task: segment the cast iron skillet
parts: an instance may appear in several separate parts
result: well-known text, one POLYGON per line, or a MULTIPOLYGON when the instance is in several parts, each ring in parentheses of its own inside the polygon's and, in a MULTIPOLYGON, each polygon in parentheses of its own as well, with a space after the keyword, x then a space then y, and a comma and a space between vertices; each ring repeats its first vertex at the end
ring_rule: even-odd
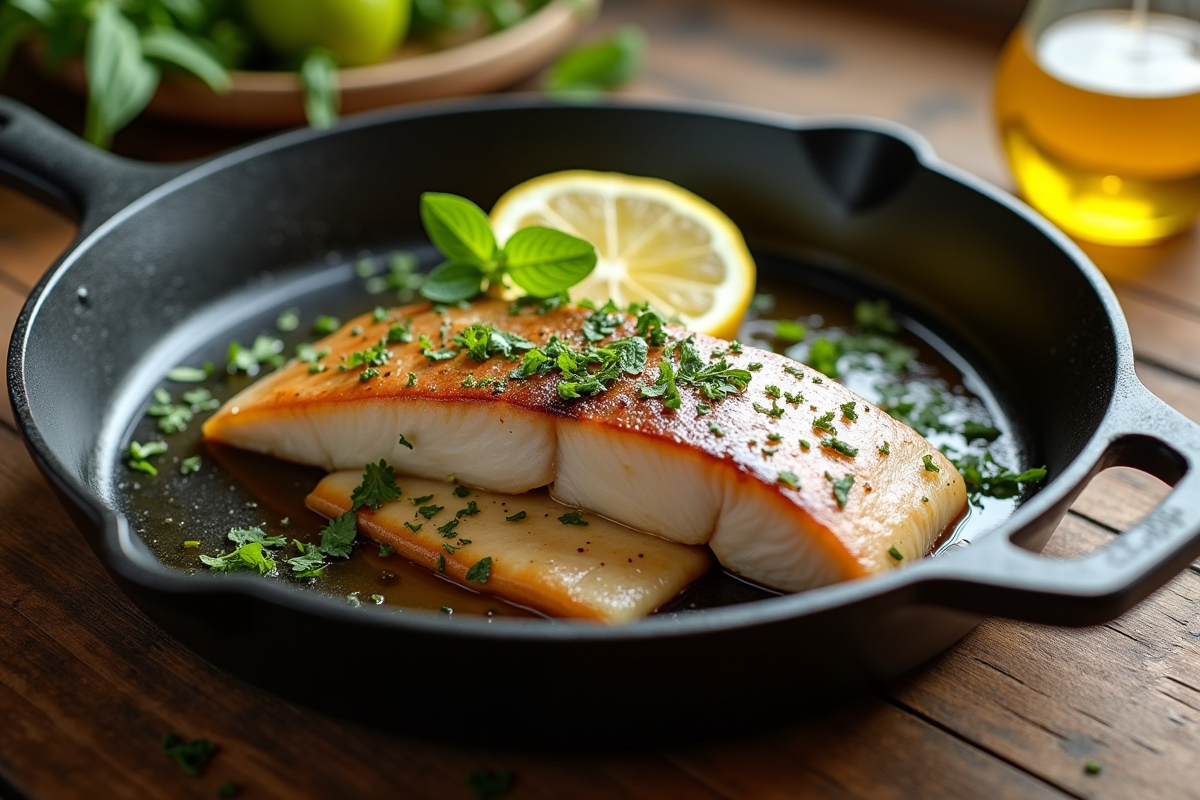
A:
POLYGON ((133 163, 92 149, 17 104, 0 98, 0 177, 78 215, 81 234, 66 256, 42 279, 18 319, 7 364, 11 399, 29 450, 101 560, 133 601, 165 630, 214 662, 285 695, 376 724, 503 729, 508 719, 594 732, 605 718, 652 736, 692 724, 719 708, 751 718, 787 715, 901 673, 950 645, 988 613, 1054 624, 1086 625, 1117 617, 1200 555, 1200 429, 1146 391, 1135 378, 1128 331, 1109 287, 1077 248, 1024 205, 937 160, 925 144, 903 129, 882 122, 800 120, 754 113, 618 104, 580 107, 519 98, 430 105, 350 120, 331 130, 287 133, 196 165, 162 167, 133 163), (697 192, 728 212, 754 246, 772 252, 803 253, 884 288, 955 336, 995 387, 1033 462, 1048 465, 1050 481, 995 530, 964 550, 879 577, 771 600, 649 620, 624 628, 364 613, 260 579, 190 577, 162 568, 112 505, 120 452, 156 381, 201 342, 227 335, 222 325, 283 303, 332 251, 348 254, 419 238, 418 195, 428 189, 460 193, 487 207, 508 187, 539 173, 583 167, 659 176, 697 192), (1036 555, 1087 479, 1112 464, 1142 468, 1177 487, 1149 517, 1098 553, 1069 562, 1036 555), (312 692, 313 677, 362 669, 372 675, 370 692, 312 692))

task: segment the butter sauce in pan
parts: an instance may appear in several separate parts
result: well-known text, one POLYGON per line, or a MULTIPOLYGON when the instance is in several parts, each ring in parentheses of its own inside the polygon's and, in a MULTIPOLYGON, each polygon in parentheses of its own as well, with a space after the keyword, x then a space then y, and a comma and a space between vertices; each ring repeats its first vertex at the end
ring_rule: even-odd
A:
MULTIPOLYGON (((759 255, 761 296, 740 330, 742 342, 811 363, 819 362, 830 344, 843 349, 838 380, 868 400, 892 409, 939 448, 980 458, 987 445, 998 462, 1024 469, 1017 443, 998 433, 1006 428, 997 403, 963 358, 911 319, 881 347, 855 322, 854 301, 878 299, 880 293, 788 262, 759 255)), ((157 477, 131 471, 118 483, 120 505, 154 554, 169 566, 191 572, 208 572, 199 555, 219 555, 232 549, 224 534, 232 527, 261 526, 266 533, 314 543, 327 521, 305 508, 305 498, 325 475, 325 471, 200 441, 199 429, 208 412, 197 414, 184 430, 164 436, 153 417, 144 418, 131 436, 136 441, 166 440, 169 452, 152 460, 159 470, 157 477), (196 473, 180 475, 179 462, 199 454, 202 466, 196 473)), ((381 555, 381 546, 361 535, 350 559, 333 561, 317 579, 294 580, 279 553, 275 573, 262 579, 289 582, 298 590, 326 594, 338 602, 387 605, 396 609, 493 616, 532 616, 536 613, 454 584, 397 554, 381 555)), ((281 308, 214 341, 190 364, 209 359, 223 365, 227 342, 239 335, 247 346, 256 332, 283 339, 289 356, 297 343, 319 338, 311 329, 316 313, 330 313, 348 319, 378 304, 398 305, 394 293, 373 297, 363 291, 361 282, 352 278, 318 296, 296 299, 301 325, 293 332, 279 332, 274 321, 281 308)), ((777 592, 747 582, 718 566, 657 612, 681 612, 771 597, 777 592)), ((993 526, 1011 512, 1017 498, 974 497, 966 515, 950 526, 930 551, 935 554, 993 526)), ((219 368, 202 386, 222 401, 248 386, 252 379, 244 375, 227 375, 219 368)), ((175 403, 191 385, 163 383, 175 403)), ((586 539, 586 526, 569 532, 586 539)))

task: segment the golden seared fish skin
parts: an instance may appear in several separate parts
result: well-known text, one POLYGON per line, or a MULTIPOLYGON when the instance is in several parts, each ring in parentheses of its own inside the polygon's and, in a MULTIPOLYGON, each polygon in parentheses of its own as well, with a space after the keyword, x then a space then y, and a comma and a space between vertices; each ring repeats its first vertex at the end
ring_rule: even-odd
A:
MULTIPOLYGON (((428 479, 400 477, 397 482, 402 496, 373 510, 365 505, 357 511, 358 530, 377 542, 390 544, 399 555, 429 568, 462 585, 553 616, 590 620, 611 624, 632 622, 649 614, 672 599, 711 568, 713 559, 707 548, 682 545, 638 532, 591 514, 570 515, 566 523, 560 518, 572 513, 540 489, 516 496, 483 491, 455 495, 453 485, 428 479), (485 559, 487 568, 470 572, 485 559)), ((332 518, 351 510, 351 495, 362 479, 361 471, 339 471, 326 476, 306 499, 309 508, 332 518)))
MULTIPOLYGON (((398 309, 381 322, 366 314, 315 345, 331 352, 320 362, 329 368, 314 374, 307 363, 293 363, 265 377, 227 402, 203 427, 206 438, 331 470, 360 468, 384 458, 400 473, 443 480, 450 476, 469 486, 510 494, 548 485, 555 499, 679 543, 710 546, 721 563, 742 576, 777 589, 797 591, 882 572, 922 557, 966 505, 965 485, 954 466, 921 436, 837 383, 788 358, 748 347, 732 353, 728 342, 670 326, 666 347, 650 346, 642 375, 620 375, 595 397, 560 398, 557 372, 506 380, 517 363, 499 356, 478 362, 464 350, 443 361, 426 356, 454 350, 453 333, 482 322, 543 347, 555 337, 576 348, 588 344, 581 330, 591 310, 567 305, 542 313, 511 314, 507 302, 480 299, 464 309, 452 308, 440 314, 426 304, 398 309), (694 386, 679 385, 679 408, 671 410, 658 398, 643 397, 638 389, 657 382, 665 353, 687 336, 703 360, 751 371, 745 391, 710 401, 694 386), (385 339, 396 318, 408 322, 413 341, 387 344, 388 358, 367 381, 361 368, 339 370, 338 362, 385 339)), ((635 318, 626 314, 602 343, 635 335, 635 318)))

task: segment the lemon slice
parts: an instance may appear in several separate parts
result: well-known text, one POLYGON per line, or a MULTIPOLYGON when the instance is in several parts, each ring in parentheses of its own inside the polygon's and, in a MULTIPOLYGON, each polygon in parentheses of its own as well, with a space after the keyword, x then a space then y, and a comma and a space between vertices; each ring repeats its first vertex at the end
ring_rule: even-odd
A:
POLYGON ((592 242, 599 253, 596 268, 586 280, 569 290, 573 299, 587 298, 601 304, 611 298, 617 303, 648 302, 661 312, 677 318, 690 329, 724 338, 732 338, 750 302, 755 284, 755 265, 739 230, 725 214, 703 199, 665 180, 583 170, 552 173, 535 178, 510 189, 495 205, 490 216, 497 239, 502 242, 520 228, 544 224, 592 242))

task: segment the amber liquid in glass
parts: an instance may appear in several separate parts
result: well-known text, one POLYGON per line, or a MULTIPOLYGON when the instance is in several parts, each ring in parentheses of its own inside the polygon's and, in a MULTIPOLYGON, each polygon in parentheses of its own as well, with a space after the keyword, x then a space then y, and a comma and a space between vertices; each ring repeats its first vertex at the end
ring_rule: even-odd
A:
POLYGON ((995 105, 1004 148, 1017 183, 1028 202, 1072 236, 1105 244, 1134 245, 1154 242, 1190 227, 1200 211, 1200 23, 1173 16, 1116 11, 1093 11, 1069 16, 1047 27, 1035 43, 1025 28, 1018 28, 1007 43, 998 66, 995 105))

